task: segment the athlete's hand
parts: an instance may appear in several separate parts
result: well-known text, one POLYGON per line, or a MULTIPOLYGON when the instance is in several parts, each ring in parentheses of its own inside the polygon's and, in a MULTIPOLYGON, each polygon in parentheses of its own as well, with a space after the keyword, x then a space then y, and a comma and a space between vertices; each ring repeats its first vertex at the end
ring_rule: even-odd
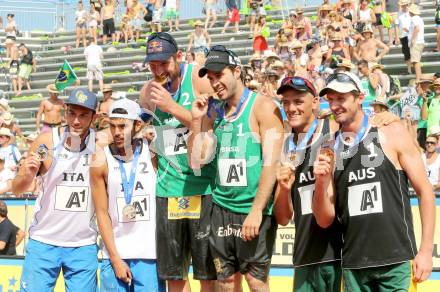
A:
POLYGON ((126 263, 120 258, 117 259, 113 260, 112 259, 111 263, 115 274, 118 279, 123 281, 127 283, 131 283, 133 277, 132 276, 130 269, 126 263))
POLYGON ((253 239, 258 236, 259 232, 259 230, 262 220, 263 216, 261 211, 259 211, 251 210, 251 211, 247 216, 243 224, 242 229, 242 237, 244 241, 249 241, 253 239))
POLYGON ((33 152, 30 152, 23 162, 23 166, 25 170, 25 175, 29 177, 35 177, 39 170, 41 163, 42 162, 37 159, 37 155, 33 152))
POLYGON ((207 115, 209 101, 210 97, 206 95, 200 95, 202 96, 198 96, 194 102, 193 101, 191 113, 193 118, 196 119, 202 118, 203 117, 207 115))
POLYGON ((290 190, 294 182, 295 178, 294 172, 291 167, 285 164, 282 164, 278 167, 276 176, 277 178, 278 184, 282 190, 290 190))
POLYGON ((419 251, 419 252, 416 256, 413 262, 413 280, 418 283, 420 283, 428 279, 432 271, 433 263, 432 256, 433 255, 428 252, 419 251))
POLYGON ((161 111, 166 112, 170 112, 170 109, 174 104, 175 103, 171 95, 160 83, 153 81, 151 81, 150 86, 150 92, 151 100, 161 111))
POLYGON ((316 181, 316 183, 326 184, 329 183, 333 172, 334 164, 334 159, 333 159, 327 155, 323 154, 319 154, 314 164, 314 173, 316 181))
POLYGON ((372 126, 380 128, 380 127, 389 125, 390 124, 394 122, 400 121, 400 118, 392 113, 390 112, 383 112, 375 114, 371 119, 372 125, 372 126))

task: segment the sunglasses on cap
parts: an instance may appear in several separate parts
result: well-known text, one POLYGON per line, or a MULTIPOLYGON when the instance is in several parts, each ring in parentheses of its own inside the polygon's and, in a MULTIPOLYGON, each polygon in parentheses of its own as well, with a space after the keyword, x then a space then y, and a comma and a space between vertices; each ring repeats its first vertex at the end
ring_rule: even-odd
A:
POLYGON ((232 57, 232 59, 236 66, 240 65, 240 63, 238 61, 237 63, 238 55, 236 54, 232 51, 227 49, 225 46, 221 45, 215 45, 210 48, 206 55, 207 58, 211 52, 224 52, 228 54, 228 55, 232 57))
POLYGON ((313 85, 310 81, 306 79, 301 77, 296 76, 294 77, 286 77, 282 80, 281 85, 281 86, 286 85, 292 85, 300 90, 306 91, 310 92, 313 96, 316 96, 316 90, 313 85))
POLYGON ((335 80, 342 83, 346 83, 348 82, 353 84, 360 93, 361 91, 361 90, 358 86, 357 82, 351 77, 348 75, 341 73, 336 73, 331 75, 326 79, 326 83, 327 85, 331 82, 335 80))
POLYGON ((178 50, 178 46, 176 42, 173 37, 168 34, 160 32, 153 32, 148 38, 147 42, 149 42, 154 39, 158 38, 166 41, 170 43, 174 46, 176 50, 178 50))

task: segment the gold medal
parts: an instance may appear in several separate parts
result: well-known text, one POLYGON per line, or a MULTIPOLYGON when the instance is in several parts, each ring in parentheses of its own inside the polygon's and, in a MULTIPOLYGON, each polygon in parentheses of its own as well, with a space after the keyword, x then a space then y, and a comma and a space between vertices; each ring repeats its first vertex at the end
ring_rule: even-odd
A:
POLYGON ((37 158, 39 161, 43 161, 47 159, 49 152, 49 150, 45 144, 40 144, 36 152, 37 158))

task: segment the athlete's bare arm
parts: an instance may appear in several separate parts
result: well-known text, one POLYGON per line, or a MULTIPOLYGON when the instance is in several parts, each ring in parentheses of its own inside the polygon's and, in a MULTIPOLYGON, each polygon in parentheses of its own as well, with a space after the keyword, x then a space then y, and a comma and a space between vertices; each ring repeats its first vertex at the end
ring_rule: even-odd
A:
POLYGON ((280 111, 273 101, 266 96, 257 95, 253 109, 253 113, 251 116, 251 127, 261 139, 263 164, 257 192, 250 212, 243 223, 242 232, 244 240, 251 240, 259 235, 259 230, 262 219, 263 213, 272 194, 276 180, 276 173, 283 144, 283 124, 280 111))
POLYGON ((213 132, 213 115, 211 119, 207 116, 209 96, 205 95, 197 97, 192 106, 192 121, 190 127, 190 134, 188 140, 188 154, 189 164, 192 169, 200 169, 206 164, 210 162, 214 154, 216 142, 216 138, 213 132))
POLYGON ((403 169, 408 177, 410 182, 419 198, 420 213, 422 226, 422 236, 419 251, 413 263, 414 276, 414 280, 418 282, 425 281, 429 276, 432 270, 432 265, 433 239, 435 227, 435 198, 432 187, 428 180, 420 153, 414 144, 410 135, 402 123, 393 123, 388 126, 379 129, 379 139, 386 155, 398 169, 403 169))
POLYGON ((111 219, 108 212, 108 204, 107 185, 108 169, 104 152, 102 148, 98 147, 92 159, 92 164, 90 168, 90 181, 93 199, 99 230, 110 258, 111 263, 117 278, 125 282, 130 282, 132 278, 130 270, 124 261, 120 257, 116 249, 111 219))
POLYGON ((14 195, 18 196, 22 193, 27 191, 31 186, 37 174, 41 175, 45 174, 52 164, 54 152, 53 149, 52 132, 45 132, 47 133, 40 134, 29 148, 29 154, 20 165, 17 174, 12 183, 12 191, 14 195), (43 144, 46 145, 49 150, 49 154, 46 160, 42 162, 38 160, 36 154, 38 147, 43 144))
POLYGON ((293 214, 293 205, 291 197, 291 191, 295 178, 295 174, 289 166, 280 165, 277 171, 277 188, 275 193, 274 204, 274 214, 276 218, 278 224, 283 225, 283 226, 287 225, 292 218, 293 214))

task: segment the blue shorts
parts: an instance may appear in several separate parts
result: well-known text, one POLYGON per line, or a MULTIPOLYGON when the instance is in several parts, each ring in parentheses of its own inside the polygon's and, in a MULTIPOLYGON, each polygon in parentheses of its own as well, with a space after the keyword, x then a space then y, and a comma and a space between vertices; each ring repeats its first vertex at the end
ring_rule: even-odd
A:
POLYGON ((128 259, 124 260, 130 268, 133 278, 130 288, 127 283, 117 279, 110 262, 108 259, 104 259, 101 264, 100 277, 100 292, 125 292, 138 291, 165 292, 166 290, 165 281, 159 280, 157 272, 156 260, 138 259, 128 259))
POLYGON ((28 291, 32 292, 51 291, 54 289, 59 274, 62 269, 65 282, 66 292, 88 291, 97 291, 97 271, 98 265, 97 254, 98 250, 96 244, 79 247, 61 247, 47 244, 31 239, 30 239, 26 247, 26 253, 20 283, 20 291, 28 291))

